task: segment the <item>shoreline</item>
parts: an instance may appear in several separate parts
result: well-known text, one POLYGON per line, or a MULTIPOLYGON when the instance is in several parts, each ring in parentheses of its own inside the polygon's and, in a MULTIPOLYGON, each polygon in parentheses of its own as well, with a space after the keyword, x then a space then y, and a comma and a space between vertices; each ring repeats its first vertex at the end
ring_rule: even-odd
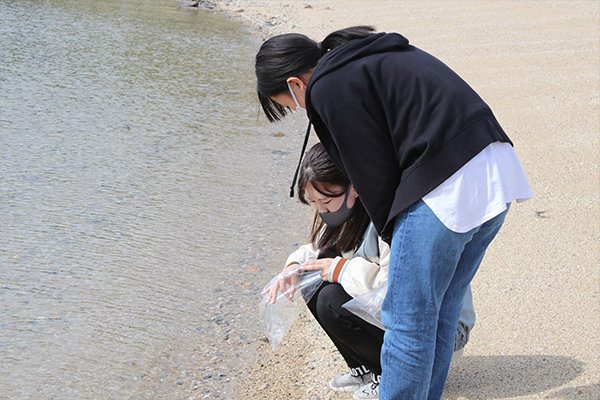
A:
MULTIPOLYGON (((413 3, 386 0, 371 4, 356 0, 342 2, 331 0, 280 3, 275 1, 207 0, 201 2, 208 10, 223 13, 249 27, 252 33, 263 39, 284 32, 300 32, 318 41, 331 31, 352 25, 373 25, 379 31, 402 32, 412 43, 447 63, 472 86, 490 106, 513 141, 536 197, 528 202, 513 206, 504 227, 488 252, 472 284, 478 320, 462 359, 450 370, 444 399, 538 399, 600 399, 600 348, 596 337, 600 331, 599 214, 598 133, 600 129, 599 3, 592 1, 550 1, 546 2, 428 1, 413 3)), ((268 343, 257 342, 258 359, 234 389, 238 399, 351 399, 352 393, 334 393, 327 385, 329 378, 346 371, 343 361, 315 321, 304 312, 274 352, 268 343)))

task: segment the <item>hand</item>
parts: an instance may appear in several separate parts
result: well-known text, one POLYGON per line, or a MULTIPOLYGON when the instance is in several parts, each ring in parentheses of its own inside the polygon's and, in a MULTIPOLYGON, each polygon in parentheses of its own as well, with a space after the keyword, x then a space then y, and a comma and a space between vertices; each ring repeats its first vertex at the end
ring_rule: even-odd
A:
POLYGON ((327 281, 329 276, 329 272, 331 265, 334 260, 333 258, 325 258, 316 260, 312 261, 309 261, 303 264, 299 269, 306 271, 315 271, 319 270, 322 280, 327 281))
POLYGON ((285 268, 277 277, 270 286, 263 291, 261 295, 267 294, 267 298, 266 303, 275 304, 278 296, 278 292, 285 293, 286 298, 292 300, 296 290, 295 286, 299 279, 299 277, 297 273, 299 264, 293 263, 285 268))

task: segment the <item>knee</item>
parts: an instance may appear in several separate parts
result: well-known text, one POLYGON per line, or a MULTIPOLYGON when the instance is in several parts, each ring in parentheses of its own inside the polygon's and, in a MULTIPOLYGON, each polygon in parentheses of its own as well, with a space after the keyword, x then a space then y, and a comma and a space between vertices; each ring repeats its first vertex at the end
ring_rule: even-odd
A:
POLYGON ((329 285, 320 292, 316 302, 316 311, 322 323, 327 326, 328 329, 335 330, 344 326, 345 317, 349 312, 341 306, 352 298, 338 284, 329 285))

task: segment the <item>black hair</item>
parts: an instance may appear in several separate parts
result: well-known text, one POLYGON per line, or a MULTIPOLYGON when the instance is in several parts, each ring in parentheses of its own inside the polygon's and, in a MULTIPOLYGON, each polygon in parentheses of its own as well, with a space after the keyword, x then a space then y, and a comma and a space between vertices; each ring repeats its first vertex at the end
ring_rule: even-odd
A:
MULTIPOLYGON (((316 143, 306 154, 300 169, 298 183, 298 193, 300 201, 304 204, 309 204, 305 196, 305 189, 309 183, 320 193, 328 197, 338 197, 344 195, 351 185, 350 180, 337 168, 321 143, 316 143), (331 191, 332 186, 338 186, 344 188, 340 191, 336 192, 331 191)), ((330 227, 325 224, 319 214, 315 213, 310 235, 310 240, 314 247, 321 252, 332 249, 339 253, 356 249, 361 242, 365 231, 369 224, 370 220, 359 198, 356 198, 352 215, 344 224, 338 227, 330 227)))
POLYGON ((259 101, 267 118, 272 122, 279 120, 287 114, 288 109, 271 100, 271 96, 275 96, 288 90, 286 80, 290 77, 299 76, 313 69, 324 54, 336 47, 349 41, 366 37, 375 31, 374 27, 366 26, 354 26, 330 33, 320 44, 302 34, 291 33, 275 36, 264 42, 256 56, 255 69, 257 80, 257 90, 259 101))

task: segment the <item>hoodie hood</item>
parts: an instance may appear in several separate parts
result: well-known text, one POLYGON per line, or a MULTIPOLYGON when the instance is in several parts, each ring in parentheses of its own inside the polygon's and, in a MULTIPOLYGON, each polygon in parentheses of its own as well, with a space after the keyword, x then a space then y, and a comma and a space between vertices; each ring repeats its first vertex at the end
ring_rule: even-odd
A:
MULTIPOLYGON (((374 33, 362 39, 352 40, 339 46, 328 52, 321 58, 312 73, 306 88, 305 95, 305 102, 306 110, 309 121, 308 127, 305 139, 307 141, 311 125, 313 125, 317 131, 324 128, 324 123, 320 116, 314 112, 311 101, 311 94, 313 86, 323 77, 353 62, 376 54, 383 53, 404 51, 410 48, 409 40, 403 36, 397 33, 374 33)), ((329 145, 328 139, 318 135, 320 139, 327 148, 330 155, 339 169, 346 175, 348 175, 337 149, 329 145)))
POLYGON ((381 53, 404 50, 409 47, 409 43, 408 39, 401 35, 396 33, 376 33, 368 36, 362 39, 352 40, 335 48, 324 55, 319 61, 312 74, 306 89, 306 93, 308 97, 306 101, 309 103, 310 89, 321 77, 351 62, 374 54, 381 53))

